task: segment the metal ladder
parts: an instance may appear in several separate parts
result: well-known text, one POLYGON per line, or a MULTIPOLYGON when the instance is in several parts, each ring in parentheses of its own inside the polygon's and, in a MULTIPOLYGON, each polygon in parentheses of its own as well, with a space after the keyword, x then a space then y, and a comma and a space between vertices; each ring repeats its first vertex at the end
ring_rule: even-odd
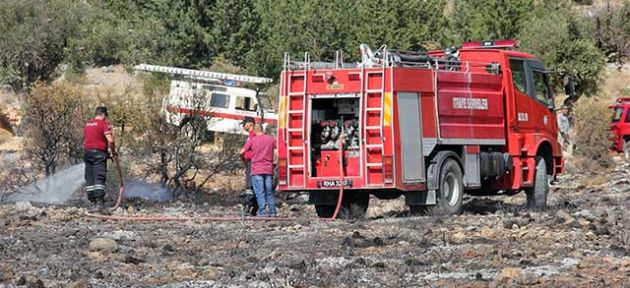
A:
POLYGON ((305 112, 307 100, 307 84, 308 82, 307 75, 310 65, 310 55, 305 52, 304 61, 304 68, 299 73, 294 73, 290 69, 290 57, 285 53, 285 71, 287 74, 287 81, 285 89, 287 97, 287 108, 288 120, 285 138, 287 145, 288 154, 287 156, 289 175, 300 170, 304 176, 303 183, 291 183, 291 177, 288 178, 288 186, 294 186, 305 185, 306 181, 306 167, 307 163, 306 146, 308 142, 305 133, 306 117, 305 112), (302 91, 291 91, 292 82, 298 79, 303 79, 303 87, 302 91), (294 100, 301 101, 302 105, 301 110, 292 110, 291 104, 294 100), (292 118, 301 118, 302 125, 295 127, 292 126, 292 118), (299 135, 301 141, 301 145, 292 145, 292 137, 299 135), (293 157, 301 154, 301 163, 291 162, 297 158, 293 157))
POLYGON ((379 170, 382 174, 383 168, 384 139, 383 116, 384 110, 385 84, 386 68, 388 64, 387 57, 388 57, 386 48, 383 46, 384 60, 380 71, 368 71, 364 73, 365 78, 362 88, 365 93, 360 96, 365 97, 364 106, 363 135, 365 151, 366 183, 369 185, 381 185, 381 183, 371 181, 370 170, 379 170), (370 75, 380 75, 380 88, 371 88, 370 75), (368 125, 368 120, 374 116, 378 117, 378 125, 368 125), (369 143, 368 138, 373 138, 369 135, 377 134, 378 132, 378 139, 377 143, 369 143), (370 162, 371 155, 380 155, 380 161, 370 162), (379 103, 378 107, 373 105, 374 102, 379 103), (376 97, 376 101, 372 100, 376 97))
POLYGON ((187 69, 175 67, 162 66, 145 64, 140 64, 135 66, 134 65, 134 69, 140 71, 155 72, 186 76, 195 78, 210 79, 227 80, 260 84, 271 83, 274 79, 268 78, 251 76, 245 75, 241 75, 226 73, 220 73, 216 72, 187 69))

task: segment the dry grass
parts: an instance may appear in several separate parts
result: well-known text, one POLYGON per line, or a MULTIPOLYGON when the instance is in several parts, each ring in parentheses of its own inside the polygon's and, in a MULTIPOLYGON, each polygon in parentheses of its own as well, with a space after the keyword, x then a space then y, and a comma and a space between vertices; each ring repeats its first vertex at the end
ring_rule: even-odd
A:
POLYGON ((0 147, 1 147, 6 143, 12 138, 12 134, 8 131, 3 129, 0 129, 0 147))
POLYGON ((617 98, 622 97, 630 97, 630 69, 607 69, 604 74, 604 83, 601 84, 602 89, 602 95, 608 95, 605 97, 600 98, 607 103, 612 104, 617 98))
POLYGON ((609 129, 610 117, 610 111, 608 107, 608 103, 594 99, 581 99, 575 106, 573 114, 575 121, 572 138, 575 146, 575 151, 576 161, 582 163, 576 166, 587 171, 600 170, 597 168, 603 168, 610 167, 612 159, 609 148, 611 136, 609 129))

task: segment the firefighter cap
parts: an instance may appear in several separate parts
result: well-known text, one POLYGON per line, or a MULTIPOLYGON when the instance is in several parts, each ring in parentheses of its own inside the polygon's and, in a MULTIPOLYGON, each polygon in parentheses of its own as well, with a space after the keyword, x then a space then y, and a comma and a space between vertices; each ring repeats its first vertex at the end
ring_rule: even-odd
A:
POLYGON ((246 116, 240 124, 241 125, 245 125, 247 123, 255 123, 255 121, 253 117, 247 116, 246 116))
POLYGON ((98 106, 95 110, 95 115, 103 114, 104 115, 107 117, 108 117, 108 114, 107 107, 103 106, 98 106))

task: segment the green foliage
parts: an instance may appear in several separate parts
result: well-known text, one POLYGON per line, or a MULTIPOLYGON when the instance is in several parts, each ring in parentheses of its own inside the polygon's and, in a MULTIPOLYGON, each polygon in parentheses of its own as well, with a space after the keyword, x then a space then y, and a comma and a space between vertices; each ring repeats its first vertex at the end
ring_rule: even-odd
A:
POLYGON ((595 10, 594 16, 582 16, 573 11, 575 6, 589 1, 553 0, 468 0, 454 1, 432 0, 367 0, 345 1, 311 0, 87 0, 7 0, 0 3, 0 82, 10 84, 18 90, 27 90, 34 81, 54 79, 63 66, 66 72, 81 72, 85 67, 118 64, 132 65, 146 63, 193 68, 206 68, 218 62, 243 68, 239 72, 276 78, 281 68, 283 55, 286 51, 295 59, 301 59, 306 51, 310 52, 314 61, 329 61, 334 59, 336 50, 344 50, 348 61, 357 60, 359 43, 365 43, 376 49, 383 44, 393 49, 414 50, 458 46, 463 42, 496 39, 519 39, 524 49, 537 55, 553 71, 557 85, 568 74, 577 75, 579 95, 590 95, 594 93, 604 60, 621 62, 630 50, 630 2, 605 10, 595 10))
POLYGON ((0 51, 0 83, 9 84, 16 90, 22 90, 29 87, 31 83, 40 80, 49 80, 54 74, 59 65, 63 62, 67 54, 74 53, 69 49, 68 42, 80 35, 80 26, 85 24, 87 19, 82 11, 91 9, 88 5, 78 1, 52 0, 48 1, 28 0, 7 0, 0 2, 0 51))
POLYGON ((260 38, 257 33, 260 23, 260 18, 257 11, 255 10, 254 1, 248 0, 216 0, 212 9, 209 9, 209 16, 212 22, 211 41, 210 47, 213 55, 218 55, 224 59, 228 59, 238 65, 242 65, 253 48, 255 44, 260 38))
POLYGON ((356 60, 359 44, 364 43, 376 48, 384 44, 391 48, 404 49, 422 49, 424 42, 439 41, 439 28, 445 21, 443 10, 446 2, 438 0, 422 1, 387 0, 371 1, 366 0, 350 1, 336 1, 316 0, 312 1, 285 0, 256 1, 256 9, 260 16, 260 26, 258 33, 261 40, 249 56, 246 67, 258 74, 267 75, 278 75, 283 55, 287 51, 293 58, 302 59, 304 52, 309 51, 313 60, 330 61, 334 59, 336 50, 343 50, 356 60))
POLYGON ((546 65, 548 70, 552 71, 551 75, 556 87, 562 87, 566 77, 571 75, 576 81, 576 97, 594 95, 597 91, 597 86, 600 79, 600 72, 605 68, 605 59, 603 54, 596 46, 593 40, 579 37, 580 32, 574 20, 577 16, 572 12, 569 0, 553 1, 547 0, 535 7, 528 25, 520 32, 519 36, 523 50, 534 54, 546 65))
POLYGON ((455 1, 453 14, 450 23, 450 32, 453 35, 447 35, 447 39, 451 45, 458 45, 463 42, 468 41, 479 41, 497 39, 515 39, 523 27, 529 25, 529 17, 531 13, 531 7, 535 5, 533 0, 514 0, 510 1, 492 0, 462 0, 460 1, 455 1))

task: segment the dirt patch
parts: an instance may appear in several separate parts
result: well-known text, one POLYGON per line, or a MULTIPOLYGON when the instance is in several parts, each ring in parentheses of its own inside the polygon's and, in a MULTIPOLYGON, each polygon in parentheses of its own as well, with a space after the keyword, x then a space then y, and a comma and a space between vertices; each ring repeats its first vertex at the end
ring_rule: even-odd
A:
MULTIPOLYGON (((284 216, 297 215, 304 220, 280 222, 136 222, 132 223, 98 220, 85 217, 83 207, 40 207, 22 204, 0 205, 0 252, 4 261, 0 265, 0 282, 9 284, 42 285, 46 287, 123 287, 131 285, 142 287, 285 287, 489 287, 530 285, 536 287, 564 286, 589 287, 600 285, 619 287, 625 285, 630 268, 630 216, 626 208, 630 203, 630 190, 627 184, 630 166, 620 163, 597 186, 586 186, 589 175, 563 175, 551 191, 548 211, 536 213, 525 210, 525 196, 468 199, 464 214, 456 216, 405 217, 404 201, 372 201, 367 220, 323 223, 309 219, 316 216, 311 206, 297 202, 280 203, 279 213, 284 216), (95 249, 97 243, 106 248, 95 249)), ((126 203, 126 209, 116 212, 121 215, 146 215, 159 214, 173 216, 231 215, 237 217, 242 213, 234 195, 220 198, 177 200, 159 204, 140 201, 126 203)))

